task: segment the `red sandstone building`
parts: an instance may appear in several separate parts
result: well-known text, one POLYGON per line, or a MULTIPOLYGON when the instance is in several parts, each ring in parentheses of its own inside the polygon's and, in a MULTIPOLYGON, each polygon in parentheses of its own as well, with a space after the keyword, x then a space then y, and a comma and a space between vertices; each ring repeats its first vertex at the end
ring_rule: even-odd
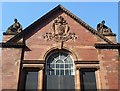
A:
POLYGON ((26 91, 26 89, 33 89, 36 91, 39 89, 45 90, 56 89, 70 90, 71 89, 81 89, 81 91, 86 91, 86 89, 92 89, 92 91, 96 91, 98 89, 118 89, 118 63, 120 55, 119 54, 120 44, 116 43, 116 36, 111 30, 111 29, 104 25, 104 21, 97 25, 97 31, 66 9, 60 5, 59 5, 29 26, 23 30, 21 26, 15 18, 15 23, 11 26, 8 29, 3 35, 3 40, 1 44, 2 48, 2 85, 1 83, 2 89, 16 89, 20 91, 23 89, 26 91))

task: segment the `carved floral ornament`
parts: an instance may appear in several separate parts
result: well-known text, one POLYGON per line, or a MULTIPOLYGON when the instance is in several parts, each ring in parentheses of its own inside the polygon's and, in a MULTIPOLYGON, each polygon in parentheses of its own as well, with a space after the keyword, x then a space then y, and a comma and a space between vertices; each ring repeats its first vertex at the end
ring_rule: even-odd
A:
POLYGON ((70 27, 69 27, 67 22, 65 21, 67 20, 63 20, 65 19, 61 16, 60 16, 55 20, 54 21, 52 25, 52 32, 47 32, 43 37, 44 39, 49 40, 53 40, 57 42, 62 42, 72 39, 70 40, 74 40, 77 39, 77 35, 76 37, 75 33, 70 33, 69 31, 70 27))

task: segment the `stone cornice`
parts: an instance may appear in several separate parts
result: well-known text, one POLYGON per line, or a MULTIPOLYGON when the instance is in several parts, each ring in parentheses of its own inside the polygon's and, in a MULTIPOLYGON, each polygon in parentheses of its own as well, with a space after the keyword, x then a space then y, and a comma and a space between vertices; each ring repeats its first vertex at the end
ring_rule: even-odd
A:
POLYGON ((85 61, 75 61, 75 64, 99 64, 99 61, 89 61, 83 60, 85 61))
POLYGON ((45 64, 45 61, 43 60, 24 60, 23 59, 22 64, 45 64))
POLYGON ((9 42, 11 43, 0 43, 0 47, 5 48, 21 48, 25 47, 25 44, 23 43, 13 43, 9 42))
POLYGON ((95 44, 95 48, 100 49, 120 49, 120 44, 95 44))

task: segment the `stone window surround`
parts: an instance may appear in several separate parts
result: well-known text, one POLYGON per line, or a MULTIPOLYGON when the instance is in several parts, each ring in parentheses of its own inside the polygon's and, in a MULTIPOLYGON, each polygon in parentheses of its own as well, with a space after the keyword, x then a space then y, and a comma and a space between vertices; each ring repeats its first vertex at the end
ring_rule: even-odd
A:
MULTIPOLYGON (((96 68, 97 70, 95 72, 96 78, 96 82, 97 84, 96 83, 97 89, 102 89, 101 86, 100 77, 100 73, 99 75, 100 68, 99 64, 94 64, 96 63, 91 64, 93 63, 90 64, 90 61, 87 65, 87 61, 84 65, 84 63, 80 64, 74 64, 76 69, 75 72, 75 89, 80 89, 80 71, 78 71, 82 68, 96 68)), ((23 68, 27 68, 27 69, 31 68, 36 69, 34 68, 39 68, 40 69, 38 75, 39 75, 38 78, 39 82, 38 80, 38 89, 43 89, 43 84, 42 86, 44 79, 43 80, 44 70, 44 66, 46 65, 42 64, 23 64, 23 68)))
POLYGON ((44 66, 44 64, 23 64, 22 70, 23 69, 39 69, 38 74, 38 89, 43 89, 43 83, 42 85, 43 81, 43 76, 44 72, 43 74, 44 66))
POLYGON ((94 64, 90 63, 92 64, 88 63, 89 64, 86 63, 84 64, 76 64, 76 71, 75 71, 77 74, 75 82, 76 80, 75 84, 76 82, 76 89, 81 89, 80 86, 81 86, 80 83, 81 85, 80 78, 80 69, 84 69, 83 68, 87 69, 88 68, 90 69, 94 68, 92 69, 97 69, 95 72, 96 79, 96 83, 97 89, 103 89, 101 87, 100 76, 100 72, 99 74, 100 68, 99 64, 94 64), (79 81, 79 82, 78 83, 78 81, 79 81))

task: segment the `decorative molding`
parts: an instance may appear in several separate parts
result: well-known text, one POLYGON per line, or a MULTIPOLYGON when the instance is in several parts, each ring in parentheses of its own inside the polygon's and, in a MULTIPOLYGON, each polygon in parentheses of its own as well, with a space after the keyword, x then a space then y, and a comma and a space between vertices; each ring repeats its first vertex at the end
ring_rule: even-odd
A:
POLYGON ((62 42, 72 39, 70 40, 74 40, 78 38, 77 37, 75 33, 70 33, 69 31, 70 27, 69 27, 67 22, 65 21, 67 20, 63 20, 65 19, 61 16, 59 16, 54 22, 52 26, 52 34, 50 31, 48 34, 48 32, 42 37, 46 40, 53 40, 57 42, 62 42))
POLYGON ((7 42, 9 43, 0 43, 0 49, 1 47, 4 48, 21 48, 25 47, 25 44, 23 43, 13 43, 9 42, 11 43, 7 42))
POLYGON ((24 60, 23 59, 22 64, 45 64, 45 60, 24 60))
POLYGON ((30 69, 34 70, 33 69, 43 70, 44 69, 44 65, 42 64, 23 64, 22 67, 22 69, 30 70, 30 69))
POLYGON ((102 49, 120 49, 120 44, 95 44, 95 48, 102 49))
POLYGON ((78 64, 99 64, 99 61, 76 61, 73 63, 78 64))
POLYGON ((80 64, 76 66, 76 70, 79 70, 84 68, 84 69, 88 68, 86 69, 92 69, 90 68, 95 69, 100 69, 100 65, 98 64, 80 64))
POLYGON ((98 68, 99 70, 99 61, 89 61, 85 60, 83 61, 77 61, 73 62, 76 64, 76 70, 80 70, 82 68, 98 68))

